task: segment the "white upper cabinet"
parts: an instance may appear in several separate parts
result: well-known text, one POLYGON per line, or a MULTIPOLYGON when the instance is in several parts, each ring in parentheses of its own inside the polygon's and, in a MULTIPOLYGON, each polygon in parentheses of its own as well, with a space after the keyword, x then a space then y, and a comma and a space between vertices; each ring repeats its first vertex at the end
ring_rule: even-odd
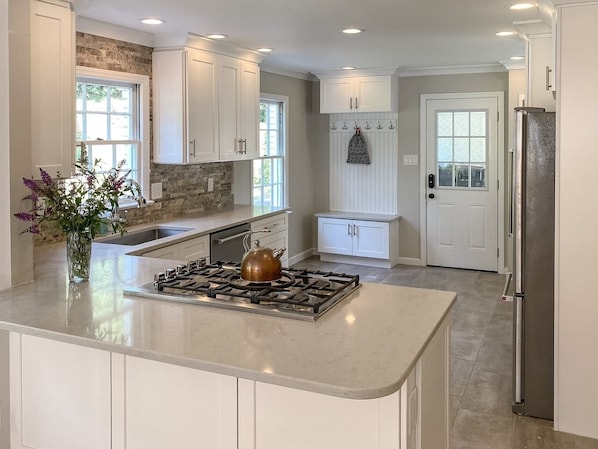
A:
POLYGON ((528 35, 527 46, 527 97, 526 106, 541 107, 551 112, 556 111, 556 87, 555 48, 553 38, 551 34, 537 34, 533 35, 528 35))
POLYGON ((154 53, 153 58, 154 92, 154 161, 161 163, 175 163, 179 164, 205 162, 218 160, 218 128, 217 120, 218 102, 216 86, 217 72, 217 56, 193 50, 180 49, 154 53))
POLYGON ((259 66, 255 63, 191 48, 170 50, 157 50, 153 56, 154 96, 154 162, 180 164, 245 159, 258 157, 259 66))
POLYGON ((219 57, 219 122, 220 160, 230 160, 251 159, 258 156, 258 125, 259 103, 259 67, 255 64, 227 57, 219 57))
POLYGON ((398 108, 398 79, 393 75, 376 75, 374 76, 344 77, 335 77, 331 78, 321 77, 320 84, 320 113, 376 112, 396 112, 398 108))
POLYGON ((74 15, 68 2, 55 1, 51 3, 31 0, 31 128, 32 174, 37 177, 41 167, 55 177, 58 171, 66 177, 71 171, 75 140, 74 136, 75 44, 74 15))

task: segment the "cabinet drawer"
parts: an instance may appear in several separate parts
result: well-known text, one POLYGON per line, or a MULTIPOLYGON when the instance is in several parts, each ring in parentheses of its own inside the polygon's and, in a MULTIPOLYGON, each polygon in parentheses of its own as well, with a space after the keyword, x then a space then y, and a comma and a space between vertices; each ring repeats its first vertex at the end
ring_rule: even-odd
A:
POLYGON ((196 260, 210 256, 210 245, 209 236, 203 236, 185 241, 178 244, 179 249, 180 253, 180 259, 186 261, 191 261, 196 260))
POLYGON ((273 216, 252 222, 251 225, 252 230, 256 230, 267 229, 273 232, 277 232, 288 229, 288 213, 283 213, 273 216))

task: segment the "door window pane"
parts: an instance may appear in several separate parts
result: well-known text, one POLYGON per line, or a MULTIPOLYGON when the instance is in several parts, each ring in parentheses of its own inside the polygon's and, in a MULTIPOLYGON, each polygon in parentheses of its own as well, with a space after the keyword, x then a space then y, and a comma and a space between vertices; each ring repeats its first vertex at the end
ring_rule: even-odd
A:
POLYGON ((487 189, 486 175, 488 112, 479 111, 445 111, 436 113, 437 131, 436 141, 437 145, 436 152, 438 187, 487 189))

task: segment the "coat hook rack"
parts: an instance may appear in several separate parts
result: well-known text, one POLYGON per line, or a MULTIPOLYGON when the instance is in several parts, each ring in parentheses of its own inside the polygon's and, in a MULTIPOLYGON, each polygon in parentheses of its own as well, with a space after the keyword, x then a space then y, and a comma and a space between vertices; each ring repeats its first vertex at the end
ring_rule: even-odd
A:
POLYGON ((369 121, 367 121, 365 122, 365 126, 364 128, 368 130, 371 129, 371 125, 370 125, 369 121))
POLYGON ((394 123, 391 121, 389 127, 390 130, 395 129, 394 123))
POLYGON ((348 130, 347 124, 348 123, 344 122, 343 123, 342 129, 344 130, 348 130))
POLYGON ((378 121, 378 124, 376 128, 379 130, 383 129, 383 128, 380 121, 378 121))
POLYGON ((333 121, 330 129, 333 130, 337 130, 336 122, 333 121))

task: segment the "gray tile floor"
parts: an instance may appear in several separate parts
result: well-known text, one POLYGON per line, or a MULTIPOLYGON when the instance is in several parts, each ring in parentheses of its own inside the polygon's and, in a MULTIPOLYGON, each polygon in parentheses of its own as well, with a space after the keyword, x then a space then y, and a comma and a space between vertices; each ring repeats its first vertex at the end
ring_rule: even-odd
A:
POLYGON ((598 441, 553 431, 551 421, 514 415, 511 410, 512 304, 499 301, 506 277, 492 273, 432 267, 397 266, 392 269, 381 269, 361 266, 320 262, 318 257, 313 257, 296 265, 301 267, 359 274, 362 281, 455 291, 459 295, 453 313, 451 351, 452 376, 451 395, 451 449, 598 449, 598 441))

